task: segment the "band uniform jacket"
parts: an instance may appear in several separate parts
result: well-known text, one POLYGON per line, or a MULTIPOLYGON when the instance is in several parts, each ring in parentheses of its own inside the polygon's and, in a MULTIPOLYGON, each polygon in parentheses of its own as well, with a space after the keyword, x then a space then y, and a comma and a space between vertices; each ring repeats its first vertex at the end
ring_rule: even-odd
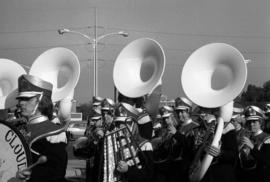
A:
POLYGON ((51 121, 46 117, 42 116, 35 118, 43 122, 32 123, 34 124, 28 124, 27 129, 29 131, 29 135, 28 142, 31 143, 31 151, 32 163, 36 162, 41 155, 47 156, 47 160, 45 163, 35 166, 32 170, 31 177, 29 181, 32 182, 59 182, 66 181, 65 178, 67 163, 67 159, 66 145, 67 145, 65 141, 56 142, 52 142, 49 138, 50 137, 46 137, 50 132, 50 136, 54 136, 61 135, 63 130, 62 126, 56 124, 51 121))
MULTIPOLYGON (((238 149, 236 137, 236 132, 234 128, 232 127, 228 130, 227 131, 225 126, 221 139, 221 145, 220 152, 219 156, 215 157, 214 158, 211 164, 202 180, 202 182, 236 182, 237 180, 235 169, 236 169, 238 154, 238 149)), ((228 127, 232 126, 231 125, 230 123, 227 127, 228 127)))
POLYGON ((256 167, 253 170, 249 171, 250 176, 251 175, 249 179, 252 181, 268 182, 270 181, 270 177, 269 173, 270 169, 270 135, 264 132, 263 132, 258 135, 254 136, 253 136, 250 138, 253 143, 254 143, 254 147, 252 151, 251 149, 251 154, 255 159, 256 163, 256 167))

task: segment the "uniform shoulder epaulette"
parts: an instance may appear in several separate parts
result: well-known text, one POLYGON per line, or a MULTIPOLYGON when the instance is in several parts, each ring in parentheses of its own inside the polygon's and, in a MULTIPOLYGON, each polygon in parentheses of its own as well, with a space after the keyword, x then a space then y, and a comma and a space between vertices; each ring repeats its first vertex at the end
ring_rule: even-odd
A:
POLYGON ((47 141, 49 141, 51 143, 61 143, 59 142, 67 143, 67 137, 65 132, 63 132, 59 134, 46 137, 47 141))
POLYGON ((228 123, 225 128, 224 128, 222 133, 225 134, 232 130, 235 130, 235 128, 233 124, 232 123, 228 123))
POLYGON ((264 140, 264 144, 270 144, 270 136, 268 137, 264 140))
POLYGON ((152 145, 149 141, 145 141, 147 142, 142 143, 140 147, 141 151, 153 151, 153 149, 152 145))

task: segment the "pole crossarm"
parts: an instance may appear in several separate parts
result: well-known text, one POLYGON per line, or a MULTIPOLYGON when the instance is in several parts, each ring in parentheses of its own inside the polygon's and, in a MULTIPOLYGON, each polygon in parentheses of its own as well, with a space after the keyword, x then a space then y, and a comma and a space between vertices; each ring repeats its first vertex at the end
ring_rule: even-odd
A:
POLYGON ((116 35, 120 35, 124 37, 128 37, 128 33, 127 33, 123 31, 115 32, 104 34, 94 38, 78 31, 70 30, 71 29, 62 28, 64 29, 59 29, 58 32, 61 36, 62 35, 66 33, 69 33, 76 34, 85 38, 92 44, 94 51, 94 56, 93 54, 94 60, 94 96, 98 96, 98 69, 97 71, 98 64, 97 66, 98 62, 97 55, 96 51, 98 43, 100 40, 110 36, 116 35))

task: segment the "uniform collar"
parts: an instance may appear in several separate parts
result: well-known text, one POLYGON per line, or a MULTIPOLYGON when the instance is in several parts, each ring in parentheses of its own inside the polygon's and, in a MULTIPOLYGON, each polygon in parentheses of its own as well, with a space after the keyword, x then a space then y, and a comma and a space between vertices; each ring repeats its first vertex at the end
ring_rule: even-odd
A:
POLYGON ((260 130, 252 135, 257 136, 263 132, 264 131, 260 130))
POLYGON ((29 119, 29 124, 35 124, 40 123, 44 121, 48 120, 48 117, 43 115, 37 115, 39 116, 34 116, 30 118, 29 119))

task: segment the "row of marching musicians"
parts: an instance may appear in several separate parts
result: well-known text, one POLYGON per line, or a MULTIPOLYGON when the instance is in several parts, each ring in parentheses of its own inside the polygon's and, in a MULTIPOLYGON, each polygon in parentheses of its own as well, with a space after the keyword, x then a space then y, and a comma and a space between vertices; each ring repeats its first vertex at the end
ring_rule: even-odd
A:
POLYGON ((220 112, 219 108, 204 108, 199 106, 195 106, 186 98, 182 97, 175 99, 175 107, 165 106, 161 107, 156 115, 149 115, 143 107, 143 103, 142 99, 134 99, 123 97, 119 98, 119 103, 115 104, 111 99, 104 99, 97 97, 93 97, 93 113, 88 122, 88 126, 86 132, 86 137, 79 142, 74 147, 74 154, 78 156, 84 155, 88 159, 87 172, 87 181, 171 181, 269 181, 270 177, 267 173, 270 168, 270 141, 269 134, 263 131, 264 126, 265 112, 257 106, 249 106, 245 108, 235 104, 233 116, 230 122, 226 122, 223 128, 221 140, 217 148, 212 143, 220 116, 220 112), (202 166, 205 156, 212 157, 210 166, 202 166))

